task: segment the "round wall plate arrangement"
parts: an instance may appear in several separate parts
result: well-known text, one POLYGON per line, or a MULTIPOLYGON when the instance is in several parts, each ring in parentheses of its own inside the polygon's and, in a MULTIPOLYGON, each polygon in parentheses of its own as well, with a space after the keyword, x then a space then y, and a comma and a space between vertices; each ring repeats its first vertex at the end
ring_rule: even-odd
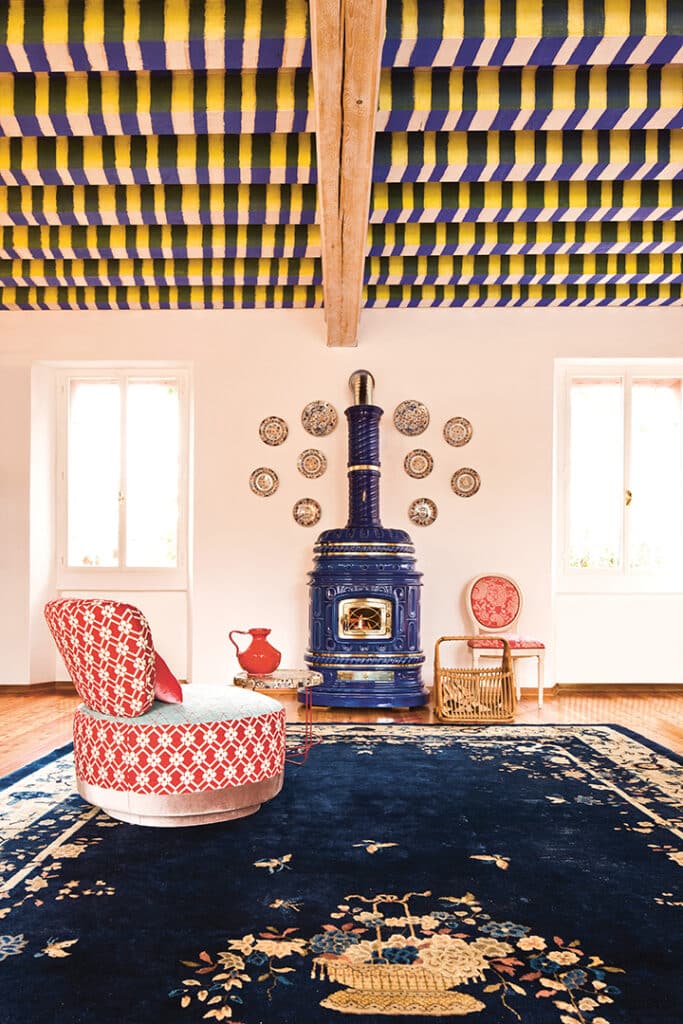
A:
POLYGON ((322 512, 320 504, 315 499, 309 498, 304 498, 297 501, 294 506, 292 512, 295 522, 299 525, 307 527, 313 526, 320 520, 322 512))
POLYGON ((259 428, 259 436, 264 443, 270 446, 279 446, 288 438, 288 426, 283 418, 276 416, 268 416, 261 421, 259 428))
POLYGON ((338 419, 337 411, 331 403, 325 401, 317 400, 307 404, 303 410, 301 418, 304 429, 310 434, 317 437, 327 436, 335 429, 338 419))
POLYGON ((418 498, 411 503, 409 507, 408 514, 410 521, 414 524, 420 526, 430 526, 436 519, 438 514, 438 510, 435 502, 428 498, 418 498))
POLYGON ((415 436, 424 432, 428 427, 430 420, 430 415, 426 406, 421 402, 414 400, 405 400, 396 407, 393 416, 393 421, 396 428, 400 433, 406 436, 415 436))
POLYGON ((433 458, 429 452, 423 449, 414 449, 407 453, 404 460, 404 469, 407 475, 415 479, 421 479, 429 475, 432 471, 434 463, 433 458))
POLYGON ((459 447, 466 444, 471 440, 473 432, 473 428, 471 423, 467 418, 457 416, 450 419, 446 422, 443 431, 444 438, 449 445, 459 447))
POLYGON ((279 479, 277 474, 273 469, 266 467, 259 467, 252 472, 249 483, 253 493, 259 496, 269 497, 277 491, 279 484, 279 479))
POLYGON ((323 452, 317 449, 305 449, 299 456, 297 460, 297 467, 304 477, 311 479, 317 479, 325 473, 327 466, 327 459, 323 452))
POLYGON ((451 479, 451 487, 455 494, 461 497, 469 497, 477 493, 481 484, 481 479, 479 473, 473 469, 468 467, 464 467, 457 470, 453 475, 451 479))

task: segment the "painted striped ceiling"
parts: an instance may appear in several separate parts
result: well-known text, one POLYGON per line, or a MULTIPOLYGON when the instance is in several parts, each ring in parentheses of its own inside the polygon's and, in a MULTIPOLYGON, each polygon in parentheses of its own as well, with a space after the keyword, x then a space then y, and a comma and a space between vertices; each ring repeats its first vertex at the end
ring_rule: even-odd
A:
MULTIPOLYGON (((4 0, 0 5, 0 309, 273 307, 320 306, 323 298, 308 0, 4 0)), ((388 0, 365 271, 364 306, 681 304, 683 275, 683 0, 388 0)))

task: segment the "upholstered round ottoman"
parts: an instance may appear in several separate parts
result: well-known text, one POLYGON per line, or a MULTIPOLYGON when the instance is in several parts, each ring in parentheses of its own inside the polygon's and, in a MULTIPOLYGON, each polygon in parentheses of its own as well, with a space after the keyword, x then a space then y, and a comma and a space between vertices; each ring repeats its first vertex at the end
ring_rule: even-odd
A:
POLYGON ((263 695, 233 687, 190 685, 183 688, 183 702, 174 704, 156 703, 142 715, 132 718, 106 715, 81 704, 74 717, 74 752, 78 791, 85 800, 101 807, 112 817, 135 824, 172 827, 203 824, 251 815, 281 790, 284 774, 285 740, 285 711, 279 703, 263 695))

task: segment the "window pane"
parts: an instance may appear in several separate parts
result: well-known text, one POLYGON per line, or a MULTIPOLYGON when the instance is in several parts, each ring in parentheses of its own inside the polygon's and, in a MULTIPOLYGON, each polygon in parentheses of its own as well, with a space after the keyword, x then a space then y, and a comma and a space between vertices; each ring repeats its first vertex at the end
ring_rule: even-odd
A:
POLYGON ((179 476, 179 398, 177 380, 139 380, 129 382, 127 397, 127 482, 126 507, 127 518, 126 561, 129 567, 175 567, 178 563, 179 476))
POLYGON ((601 569, 621 568, 621 540, 623 496, 623 381, 618 378, 576 378, 571 383, 570 401, 569 504, 569 563, 572 568, 601 569))
POLYGON ((632 387, 632 416, 630 489, 633 495, 629 511, 629 567, 638 571, 662 571, 676 566, 680 557, 682 509, 683 505, 681 431, 681 380, 634 379, 632 387))
POLYGON ((114 566, 118 565, 120 446, 120 391, 118 383, 102 381, 71 381, 69 396, 68 453, 68 565, 76 567, 87 566, 114 566))

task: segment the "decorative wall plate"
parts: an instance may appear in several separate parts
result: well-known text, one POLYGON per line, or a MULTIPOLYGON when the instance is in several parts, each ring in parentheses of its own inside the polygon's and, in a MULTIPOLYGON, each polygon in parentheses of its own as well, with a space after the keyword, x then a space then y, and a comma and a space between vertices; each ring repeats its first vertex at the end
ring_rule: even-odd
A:
POLYGON ((472 424, 469 420, 463 417, 453 417, 447 421, 444 427, 443 435, 448 444, 457 447, 467 444, 471 439, 473 432, 472 424))
POLYGON ((277 474, 273 469, 266 467, 259 467, 253 471, 250 477, 250 487, 253 493, 260 496, 270 496, 278 489, 279 483, 279 479, 277 474))
POLYGON ((417 479, 422 479, 430 474, 434 466, 433 458, 429 452, 423 449, 414 449, 405 456, 404 463, 405 472, 411 477, 417 479))
POLYGON ((451 486, 456 495, 463 497, 468 497, 474 495, 479 490, 481 483, 481 479, 479 473, 474 469, 467 467, 463 467, 456 471, 451 478, 451 486))
POLYGON ((438 510, 435 502, 428 498, 418 498, 411 503, 409 507, 408 513, 410 521, 416 525, 423 526, 430 526, 436 519, 438 514, 438 510))
POLYGON ((299 525, 309 527, 314 525, 320 520, 322 511, 319 503, 315 500, 311 498, 304 498, 297 501, 294 506, 292 514, 294 519, 299 525))
POLYGON ((429 424, 430 416, 427 407, 421 402, 414 400, 407 400, 402 402, 396 407, 393 417, 394 425, 399 432, 407 436, 415 436, 424 432, 429 424))
POLYGON ((282 444, 288 437, 288 425, 283 419, 277 416, 270 416, 263 419, 259 427, 259 434, 262 441, 266 444, 272 446, 277 446, 282 444))
POLYGON ((297 467, 304 476, 310 479, 316 479, 323 475, 327 467, 327 459, 323 452, 317 449, 305 449, 299 456, 297 462, 297 467))
POLYGON ((338 414, 332 403, 318 400, 307 404, 302 413, 302 423, 305 430, 314 436, 320 437, 329 435, 336 427, 338 420, 338 414))

